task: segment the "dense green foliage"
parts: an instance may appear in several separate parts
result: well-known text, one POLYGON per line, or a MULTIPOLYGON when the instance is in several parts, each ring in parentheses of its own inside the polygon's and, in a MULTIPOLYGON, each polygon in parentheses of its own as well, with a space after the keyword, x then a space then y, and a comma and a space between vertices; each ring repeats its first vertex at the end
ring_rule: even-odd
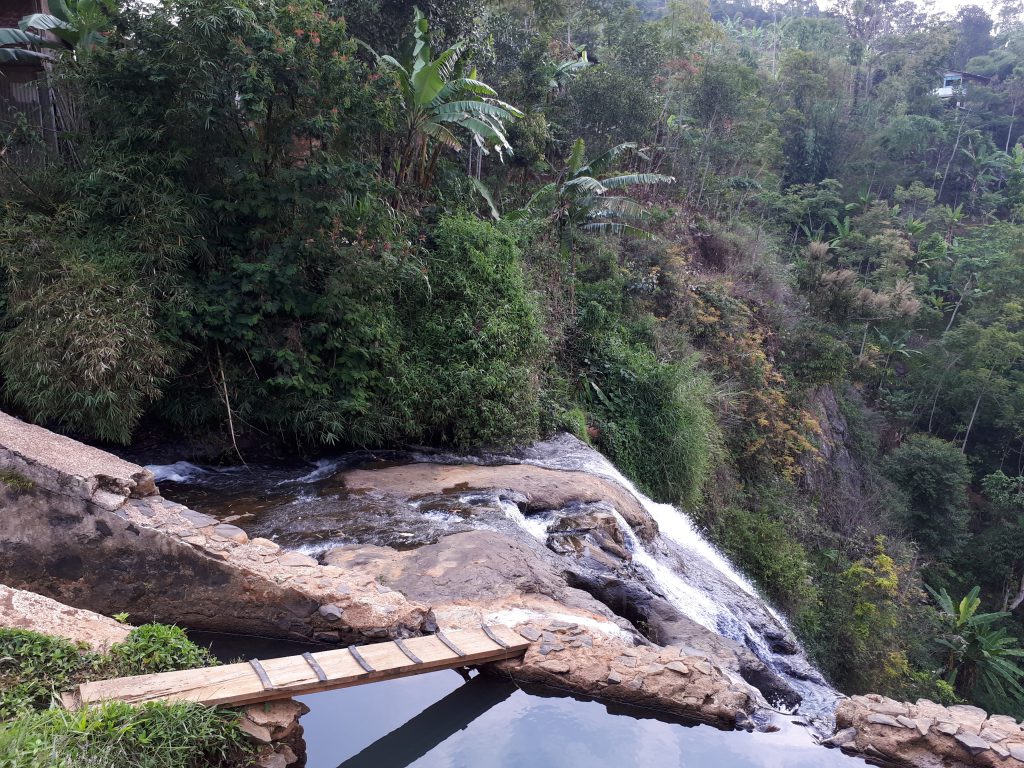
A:
POLYGON ((1024 696, 1024 688, 1021 684, 1024 672, 1014 660, 1024 656, 1024 651, 1010 635, 1006 627, 995 628, 991 625, 1008 616, 1005 612, 978 614, 980 588, 976 587, 956 605, 945 590, 931 593, 942 610, 942 619, 946 633, 939 641, 948 651, 946 668, 948 675, 947 680, 959 694, 997 709, 1011 707, 1024 696))
POLYGON ((1007 659, 998 691, 976 661, 985 648, 1011 659, 1024 629, 1024 119, 1024 23, 1009 2, 994 20, 975 7, 949 19, 905 4, 838 3, 826 13, 808 5, 588 0, 542 3, 447 0, 422 4, 352 0, 165 0, 155 6, 128 0, 105 11, 102 43, 66 50, 52 68, 62 127, 55 142, 26 123, 0 126, 0 397, 21 415, 88 438, 128 442, 142 426, 203 437, 214 457, 339 447, 433 444, 468 450, 520 442, 562 428, 592 442, 653 496, 687 505, 711 535, 791 617, 824 671, 844 690, 975 700, 1018 716, 1024 712, 1016 667, 1007 659), (950 595, 967 595, 982 623, 951 625, 950 595), (976 73, 946 99, 934 93, 945 67, 976 73))
POLYGON ((117 702, 74 712, 50 705, 58 694, 88 680, 190 668, 217 663, 207 651, 190 642, 180 628, 161 625, 146 625, 133 629, 124 641, 113 645, 108 654, 99 654, 63 639, 17 629, 0 629, 0 765, 4 768, 62 768, 130 766, 141 768, 195 768, 201 766, 236 764, 245 753, 244 737, 237 724, 237 713, 192 704, 149 704, 139 707, 117 702))
POLYGON ((915 435, 894 450, 887 460, 887 468, 892 480, 907 496, 907 526, 916 540, 930 551, 940 555, 954 554, 966 536, 969 514, 967 507, 966 489, 971 477, 967 459, 954 444, 928 435, 915 435))

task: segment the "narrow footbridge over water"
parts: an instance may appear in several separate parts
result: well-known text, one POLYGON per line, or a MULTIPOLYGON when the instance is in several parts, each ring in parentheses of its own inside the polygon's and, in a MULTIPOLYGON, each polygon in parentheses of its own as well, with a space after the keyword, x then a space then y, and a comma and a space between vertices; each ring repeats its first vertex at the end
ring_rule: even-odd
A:
POLYGON ((185 701, 228 706, 250 704, 447 669, 461 668, 518 657, 525 653, 530 643, 506 626, 485 626, 478 629, 464 629, 412 638, 259 661, 260 660, 197 669, 143 675, 84 683, 63 698, 64 705, 70 708, 109 701, 140 703, 155 701, 185 701))

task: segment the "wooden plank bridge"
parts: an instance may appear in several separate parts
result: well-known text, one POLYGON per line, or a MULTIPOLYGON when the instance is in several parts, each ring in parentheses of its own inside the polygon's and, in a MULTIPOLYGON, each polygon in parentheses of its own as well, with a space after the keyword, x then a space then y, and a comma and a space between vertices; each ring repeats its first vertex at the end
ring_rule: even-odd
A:
POLYGON ((62 698, 68 708, 116 700, 132 703, 156 701, 185 701, 228 706, 256 703, 403 677, 437 670, 467 667, 516 657, 524 654, 530 643, 507 626, 484 626, 479 629, 466 629, 412 638, 259 661, 255 660, 213 667, 144 675, 85 683, 62 698))

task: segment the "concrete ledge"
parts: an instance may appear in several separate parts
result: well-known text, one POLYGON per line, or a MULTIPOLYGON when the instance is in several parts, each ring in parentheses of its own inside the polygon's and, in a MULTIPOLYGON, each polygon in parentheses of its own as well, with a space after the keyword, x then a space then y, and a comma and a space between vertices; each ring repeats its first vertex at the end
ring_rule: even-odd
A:
POLYGON ((106 509, 116 508, 128 497, 139 498, 155 494, 157 489, 153 475, 143 467, 123 460, 106 452, 22 421, 0 412, 0 469, 14 472, 51 491, 93 502, 106 509))
POLYGON ((69 606, 41 595, 0 584, 0 627, 28 630, 86 644, 95 651, 104 652, 114 644, 125 640, 132 627, 97 613, 69 606))

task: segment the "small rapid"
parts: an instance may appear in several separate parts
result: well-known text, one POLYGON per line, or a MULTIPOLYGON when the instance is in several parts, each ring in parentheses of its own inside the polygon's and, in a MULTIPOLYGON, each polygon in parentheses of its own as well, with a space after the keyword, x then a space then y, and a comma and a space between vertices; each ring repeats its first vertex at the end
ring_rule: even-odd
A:
MULTIPOLYGON (((619 512, 612 510, 628 539, 634 563, 647 572, 664 597, 685 616, 709 630, 745 646, 798 693, 803 700, 797 711, 812 725, 828 729, 838 695, 810 663, 784 618, 759 594, 754 586, 715 546, 702 535, 686 512, 670 504, 658 503, 646 496, 604 456, 572 435, 562 434, 532 445, 516 454, 494 454, 471 458, 442 454, 416 454, 419 461, 451 463, 468 462, 487 464, 520 463, 553 470, 584 472, 618 484, 638 501, 659 526, 659 536, 646 547, 619 512)), ((537 523, 517 511, 508 517, 538 538, 537 523)))

